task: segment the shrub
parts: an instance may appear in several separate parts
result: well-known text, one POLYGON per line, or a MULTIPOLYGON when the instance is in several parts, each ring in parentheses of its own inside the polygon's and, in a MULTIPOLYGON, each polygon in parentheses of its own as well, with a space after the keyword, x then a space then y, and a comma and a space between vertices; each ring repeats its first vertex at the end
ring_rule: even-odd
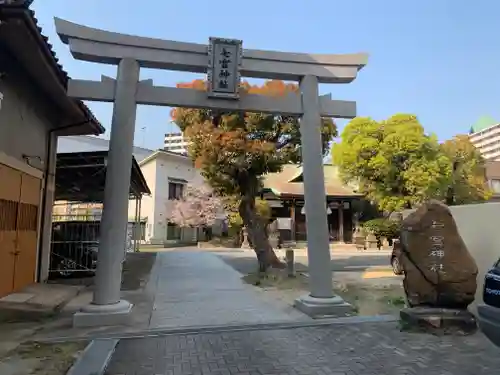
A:
POLYGON ((367 231, 371 232, 375 235, 377 239, 384 237, 388 239, 388 240, 398 238, 400 234, 400 222, 384 218, 376 218, 378 219, 373 219, 362 223, 362 227, 367 231))

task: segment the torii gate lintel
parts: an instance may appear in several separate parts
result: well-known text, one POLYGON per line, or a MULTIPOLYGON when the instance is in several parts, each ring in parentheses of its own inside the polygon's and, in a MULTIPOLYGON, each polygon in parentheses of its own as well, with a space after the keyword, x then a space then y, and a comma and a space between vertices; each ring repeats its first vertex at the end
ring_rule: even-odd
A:
MULTIPOLYGON (((275 97, 241 92, 239 100, 235 100, 219 98, 210 98, 202 91, 186 88, 155 86, 152 79, 139 81, 137 89, 136 104, 159 106, 218 109, 226 111, 238 111, 268 113, 272 114, 276 113, 294 116, 303 116, 301 94, 291 93, 284 97, 275 97)), ((100 81, 70 79, 68 86, 68 95, 74 98, 87 101, 115 102, 116 81, 113 77, 102 76, 100 81)), ((356 114, 356 101, 331 100, 331 93, 319 96, 322 117, 337 118, 354 118, 356 114)))

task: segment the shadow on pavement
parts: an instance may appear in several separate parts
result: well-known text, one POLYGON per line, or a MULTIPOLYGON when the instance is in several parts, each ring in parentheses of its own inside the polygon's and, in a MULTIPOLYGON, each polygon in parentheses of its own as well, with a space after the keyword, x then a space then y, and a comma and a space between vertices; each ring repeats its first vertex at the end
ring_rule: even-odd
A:
MULTIPOLYGON (((338 255, 334 255, 334 259, 331 260, 331 267, 332 271, 341 272, 363 272, 373 267, 385 267, 390 268, 390 261, 388 256, 381 255, 377 256, 370 255, 364 256, 342 256, 342 258, 338 257, 338 255)), ((253 253, 240 251, 240 252, 233 254, 226 252, 215 252, 221 259, 240 273, 246 274, 257 271, 257 260, 253 253)), ((308 270, 307 257, 301 255, 295 257, 296 270, 299 272, 305 272, 308 270)))

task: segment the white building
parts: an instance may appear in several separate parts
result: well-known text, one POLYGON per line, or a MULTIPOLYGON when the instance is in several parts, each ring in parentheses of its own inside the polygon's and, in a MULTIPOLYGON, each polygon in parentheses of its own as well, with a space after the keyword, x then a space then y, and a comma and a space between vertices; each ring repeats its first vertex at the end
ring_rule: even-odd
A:
POLYGON ((164 140, 164 150, 182 154, 187 154, 187 147, 189 143, 184 137, 182 133, 178 132, 174 133, 166 133, 164 140))
POLYGON ((472 126, 469 135, 471 143, 476 147, 484 158, 489 161, 500 161, 500 123, 487 116, 483 116, 472 126))
MULTIPOLYGON (((174 225, 168 224, 166 220, 168 200, 179 198, 182 194, 185 185, 189 183, 199 184, 203 183, 203 178, 194 167, 193 163, 189 157, 176 153, 163 150, 158 150, 140 162, 139 163, 142 172, 151 191, 151 196, 143 196, 141 204, 141 217, 146 220, 145 240, 149 243, 157 244, 173 242, 189 242, 196 239, 194 231, 188 228, 181 229, 174 225)), ((132 205, 129 206, 129 218, 134 214, 135 207, 132 205)))

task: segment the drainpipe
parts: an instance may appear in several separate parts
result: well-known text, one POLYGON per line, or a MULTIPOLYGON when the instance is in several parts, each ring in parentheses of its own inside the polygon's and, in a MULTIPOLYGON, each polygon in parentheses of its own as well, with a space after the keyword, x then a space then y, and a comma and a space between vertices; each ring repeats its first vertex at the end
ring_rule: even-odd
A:
MULTIPOLYGON (((86 119, 86 120, 70 124, 57 128, 51 129, 47 131, 47 148, 45 158, 45 162, 43 186, 43 190, 42 201, 40 206, 41 212, 40 226, 39 228, 42 232, 38 240, 38 248, 37 263, 36 278, 37 282, 40 282, 41 276, 41 269, 43 262, 43 247, 45 238, 44 228, 47 218, 45 214, 47 207, 47 195, 51 162, 51 156, 54 145, 52 139, 52 137, 55 132, 72 128, 83 125, 91 121, 91 119, 86 119)), ((49 264, 50 262, 50 252, 49 254, 49 264)))

